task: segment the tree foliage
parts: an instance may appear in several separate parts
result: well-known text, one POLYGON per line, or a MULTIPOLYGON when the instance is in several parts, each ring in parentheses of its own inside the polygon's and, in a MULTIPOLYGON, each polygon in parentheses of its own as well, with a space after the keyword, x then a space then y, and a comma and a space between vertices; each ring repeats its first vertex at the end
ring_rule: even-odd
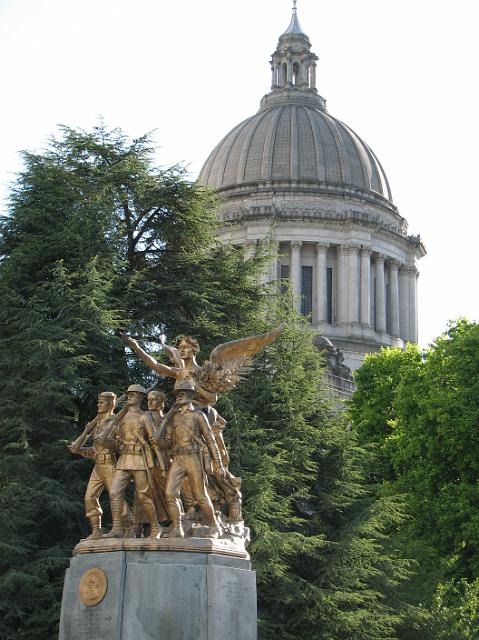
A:
POLYGON ((43 154, 24 153, 25 167, 13 188, 9 213, 2 219, 0 231, 0 484, 0 637, 4 640, 48 640, 56 636, 63 574, 73 547, 85 530, 82 498, 89 466, 69 455, 65 446, 95 413, 96 394, 107 388, 121 393, 129 382, 149 381, 151 374, 126 352, 115 331, 126 330, 150 346, 161 332, 192 334, 200 340, 205 355, 218 343, 267 329, 281 320, 288 322, 284 336, 262 354, 248 381, 222 400, 220 409, 228 421, 227 436, 234 471, 243 478, 245 516, 253 531, 251 552, 258 575, 261 638, 327 640, 392 640, 408 609, 398 595, 398 586, 410 574, 410 566, 389 543, 388 535, 402 520, 402 504, 393 496, 376 496, 367 483, 374 457, 368 447, 361 447, 345 419, 328 405, 321 390, 322 370, 308 330, 298 322, 287 299, 267 314, 264 306, 269 297, 257 278, 266 258, 264 251, 246 262, 241 251, 215 243, 216 220, 212 195, 187 180, 182 167, 156 168, 152 146, 148 136, 131 142, 122 133, 100 127, 90 133, 64 128, 43 154))
POLYGON ((96 394, 108 388, 122 393, 129 381, 145 381, 146 371, 126 356, 124 346, 114 333, 119 328, 150 339, 165 329, 171 335, 187 331, 212 341, 241 329, 241 323, 257 315, 263 294, 255 276, 263 259, 245 261, 241 252, 214 243, 216 220, 211 196, 188 180, 180 167, 163 170, 153 164, 153 150, 147 137, 131 142, 120 132, 101 127, 90 133, 64 128, 60 138, 52 141, 44 154, 24 154, 25 167, 13 188, 8 215, 3 217, 0 232, 0 504, 3 512, 0 522, 0 636, 5 640, 52 638, 56 635, 63 573, 72 548, 84 531, 82 498, 89 466, 69 455, 65 446, 95 413, 96 394))
MULTIPOLYGON (((386 350, 369 357, 357 373, 358 390, 351 403, 351 415, 362 444, 374 442, 382 451, 381 464, 376 467, 375 473, 384 493, 404 493, 410 517, 400 532, 402 545, 419 560, 422 570, 415 585, 416 591, 410 595, 417 601, 431 605, 434 591, 439 583, 453 585, 435 595, 436 603, 441 593, 452 593, 458 580, 474 581, 479 574, 479 497, 477 486, 479 469, 479 325, 462 320, 455 323, 422 355, 414 346, 404 351, 386 350)), ((437 606, 432 610, 436 618, 439 610, 437 606)), ((438 637, 435 629, 430 637, 438 637)))
MULTIPOLYGON (((258 577, 260 638, 324 640, 376 640, 396 637, 395 630, 406 612, 398 595, 398 585, 411 574, 411 565, 388 546, 388 533, 402 521, 402 506, 395 498, 379 498, 373 495, 365 481, 366 468, 371 464, 371 453, 358 445, 343 415, 325 399, 323 371, 308 328, 291 320, 282 336, 261 355, 251 377, 229 398, 223 399, 223 413, 228 416, 227 438, 232 448, 234 465, 243 477, 246 522, 252 527, 253 540, 250 550, 258 577)), ((288 310, 280 304, 279 317, 288 316, 288 310)))

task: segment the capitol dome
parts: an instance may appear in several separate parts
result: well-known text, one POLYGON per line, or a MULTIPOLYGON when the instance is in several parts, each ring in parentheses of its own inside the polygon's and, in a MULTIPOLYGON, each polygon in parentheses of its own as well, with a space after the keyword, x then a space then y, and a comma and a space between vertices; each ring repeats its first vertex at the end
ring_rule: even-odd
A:
POLYGON ((332 116, 326 108, 326 101, 317 91, 317 57, 312 51, 309 39, 300 26, 295 2, 289 27, 280 37, 271 61, 271 91, 261 99, 259 111, 236 126, 216 145, 200 171, 198 183, 217 191, 220 199, 219 213, 222 224, 218 234, 221 241, 243 248, 246 258, 255 252, 259 242, 267 240, 278 256, 264 275, 264 282, 289 279, 299 312, 307 318, 316 333, 332 341, 344 354, 344 363, 354 370, 367 354, 385 346, 403 347, 406 342, 417 342, 417 260, 426 254, 420 237, 408 234, 406 221, 395 206, 385 172, 373 151, 350 127, 332 116))
POLYGON ((291 89, 283 91, 283 95, 265 98, 259 112, 241 123, 228 133, 212 152, 202 169, 199 179, 201 183, 219 191, 233 186, 272 181, 299 181, 319 192, 339 191, 345 188, 373 196, 381 196, 392 202, 391 191, 385 174, 375 154, 361 138, 345 124, 328 114, 319 97, 291 89))

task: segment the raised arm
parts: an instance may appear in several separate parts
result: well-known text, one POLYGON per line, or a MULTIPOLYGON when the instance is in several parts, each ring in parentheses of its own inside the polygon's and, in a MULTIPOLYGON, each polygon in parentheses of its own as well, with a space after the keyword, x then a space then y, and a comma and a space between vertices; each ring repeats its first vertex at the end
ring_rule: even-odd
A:
POLYGON ((143 361, 148 367, 161 375, 175 378, 179 378, 179 369, 165 365, 159 362, 154 358, 145 352, 140 346, 136 340, 129 336, 124 336, 127 343, 143 361))

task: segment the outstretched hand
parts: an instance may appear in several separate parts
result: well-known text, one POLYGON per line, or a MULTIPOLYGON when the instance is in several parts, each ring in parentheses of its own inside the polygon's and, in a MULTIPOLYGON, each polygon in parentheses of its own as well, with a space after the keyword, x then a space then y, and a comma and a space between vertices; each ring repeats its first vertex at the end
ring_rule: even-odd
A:
POLYGON ((67 445, 67 447, 72 454, 77 454, 79 450, 79 448, 76 442, 76 441, 67 445))
POLYGON ((120 331, 116 331, 116 335, 125 342, 130 345, 136 345, 137 341, 133 338, 124 332, 120 331))

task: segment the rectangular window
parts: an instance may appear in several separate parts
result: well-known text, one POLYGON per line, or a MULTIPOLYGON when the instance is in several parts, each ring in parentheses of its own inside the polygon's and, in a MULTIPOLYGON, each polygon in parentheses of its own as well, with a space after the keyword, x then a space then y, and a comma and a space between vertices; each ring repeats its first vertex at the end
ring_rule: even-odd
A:
POLYGON ((302 266, 302 284, 301 293, 302 297, 301 306, 301 314, 306 317, 309 317, 311 322, 313 289, 312 284, 312 277, 313 270, 312 266, 302 266))
POLYGON ((289 272, 289 265, 285 265, 281 264, 280 267, 280 277, 281 281, 280 290, 281 294, 285 294, 288 288, 289 272))
POLYGON ((327 305, 326 309, 327 313, 327 322, 332 325, 333 319, 333 294, 332 296, 333 288, 333 269, 327 266, 327 279, 326 283, 327 289, 327 299, 326 301, 327 305))

